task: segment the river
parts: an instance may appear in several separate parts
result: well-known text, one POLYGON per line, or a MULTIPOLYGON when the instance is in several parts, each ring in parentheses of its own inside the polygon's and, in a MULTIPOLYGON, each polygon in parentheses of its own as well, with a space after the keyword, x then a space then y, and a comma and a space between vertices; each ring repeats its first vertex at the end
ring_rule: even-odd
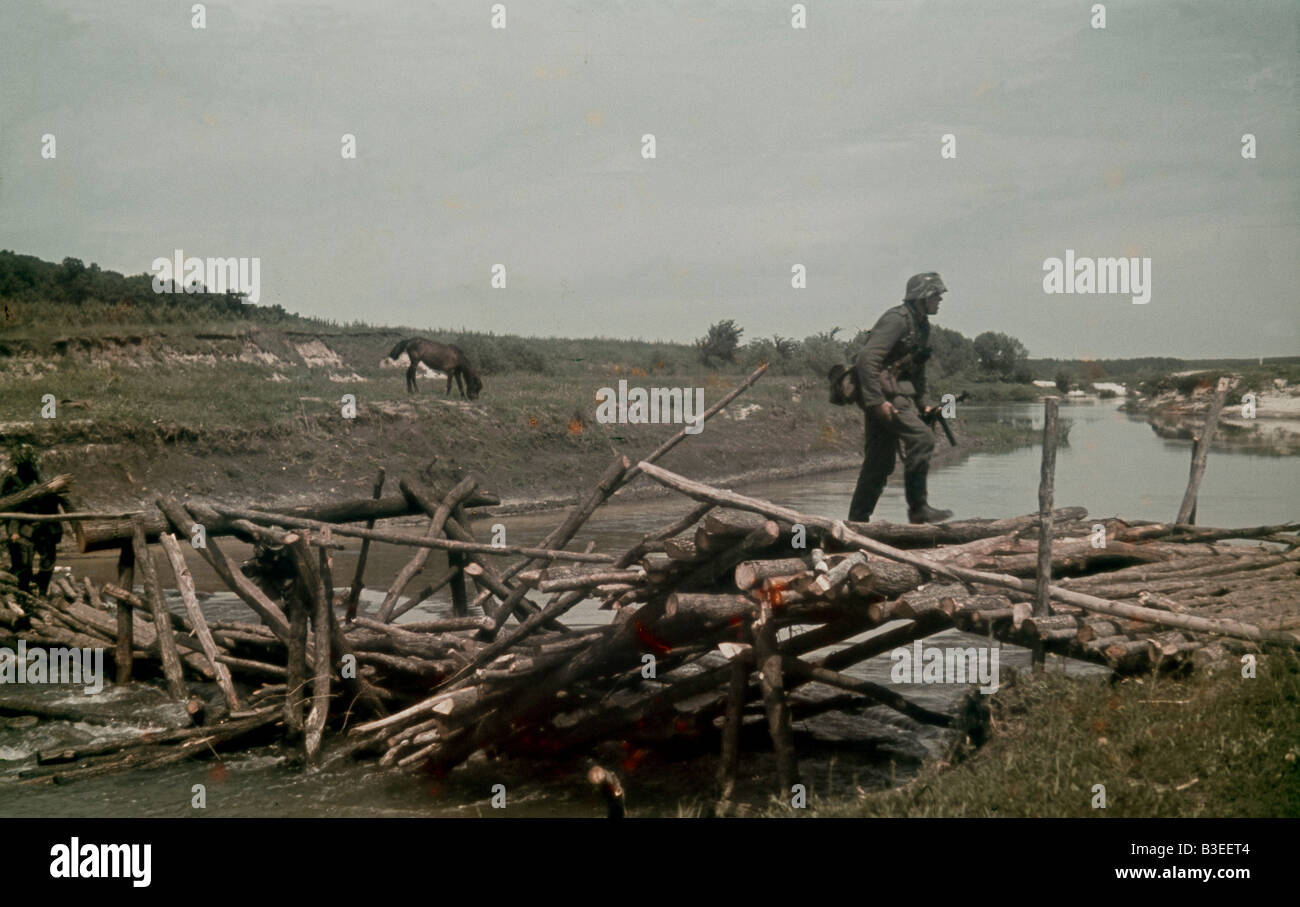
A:
MULTIPOLYGON (((307 816, 311 815, 502 816, 600 815, 603 809, 588 790, 579 765, 538 774, 538 766, 477 762, 441 780, 339 760, 313 771, 298 770, 269 748, 226 758, 224 762, 189 763, 86 780, 63 786, 15 787, 15 774, 40 749, 100 738, 110 731, 96 724, 46 720, 35 728, 0 727, 0 816, 307 816), (491 786, 507 784, 508 809, 489 808, 491 786), (195 784, 205 785, 206 809, 192 807, 195 784)), ((1082 505, 1094 516, 1171 521, 1179 506, 1188 475, 1191 442, 1160 439, 1142 420, 1119 412, 1112 402, 1063 405, 1061 416, 1072 421, 1068 444, 1057 452, 1056 505, 1082 505)), ((839 795, 901 782, 946 744, 942 733, 901 723, 890 711, 877 707, 852 716, 830 711, 803 724, 801 767, 812 791, 839 795)), ((1300 458, 1214 451, 1199 496, 1198 521, 1201 525, 1238 526, 1287 522, 1300 515, 1300 458)), ((1004 453, 975 453, 930 475, 931 504, 953 509, 958 517, 1008 517, 1036 510, 1040 452, 1036 445, 1004 453)), ((709 795, 713 759, 653 757, 627 779, 632 814, 688 813, 709 795)), ((655 498, 607 504, 592 518, 574 547, 593 539, 602 551, 618 551, 688 509, 683 500, 655 498)), ((856 477, 855 470, 749 485, 743 491, 811 513, 844 517, 856 477)), ((205 597, 205 612, 217 618, 248 619, 248 609, 222 589, 204 563, 194 557, 190 566, 205 597)), ((517 515, 479 521, 478 535, 486 537, 490 523, 503 522, 510 542, 536 542, 560 519, 557 513, 517 515)), ((771 771, 769 756, 745 752, 740 794, 758 801, 771 771)), ((410 550, 380 545, 371 552, 367 575, 390 578, 410 556, 410 550)), ((115 579, 115 559, 101 554, 66 558, 75 573, 101 581, 115 579)), ((899 474, 895 475, 876 510, 878 519, 900 520, 906 517, 899 474)), ((1042 420, 1041 405, 1013 404, 983 409, 980 418, 1042 420)), ((891 661, 885 654, 848 670, 855 675, 888 684, 891 661)), ((953 701, 951 688, 899 688, 931 708, 953 701)), ((565 618, 573 626, 605 623, 610 613, 582 605, 565 618)), ((449 613, 450 601, 442 595, 413 610, 404 621, 449 613)), ((354 547, 336 555, 335 581, 347 583, 356 560, 354 547)), ((1027 650, 1003 646, 1002 671, 1028 664, 1027 650)), ((930 638, 933 644, 975 638, 950 630, 930 638)), ((440 575, 446 560, 435 554, 425 575, 440 575)), ((1071 671, 1088 675, 1101 669, 1075 662, 1071 671)), ((374 608, 383 592, 368 590, 363 601, 374 608)), ((232 544, 236 558, 247 551, 232 544)))

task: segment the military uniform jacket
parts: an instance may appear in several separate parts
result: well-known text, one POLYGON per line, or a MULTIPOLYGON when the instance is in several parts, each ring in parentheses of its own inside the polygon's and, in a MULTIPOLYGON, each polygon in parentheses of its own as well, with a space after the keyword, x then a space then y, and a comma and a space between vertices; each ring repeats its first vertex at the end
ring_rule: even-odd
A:
MULTIPOLYGON (((7 540, 16 535, 29 540, 38 541, 52 541, 55 545, 62 539, 63 531, 61 524, 57 522, 46 522, 36 523, 11 520, 5 522, 5 535, 7 540)), ((14 511, 36 514, 54 514, 59 512, 61 507, 68 509, 68 500, 62 495, 48 495, 17 507, 14 511)), ((7 496, 24 490, 34 484, 39 484, 39 478, 30 482, 22 480, 17 474, 9 473, 0 484, 0 496, 7 496)))
POLYGON ((916 313, 906 302, 886 311, 872 329, 866 346, 859 354, 855 363, 860 391, 860 403, 865 409, 877 406, 891 397, 882 386, 881 373, 885 370, 898 369, 896 394, 913 397, 919 405, 925 396, 925 362, 915 363, 909 362, 899 367, 899 360, 929 347, 929 322, 925 315, 916 313))

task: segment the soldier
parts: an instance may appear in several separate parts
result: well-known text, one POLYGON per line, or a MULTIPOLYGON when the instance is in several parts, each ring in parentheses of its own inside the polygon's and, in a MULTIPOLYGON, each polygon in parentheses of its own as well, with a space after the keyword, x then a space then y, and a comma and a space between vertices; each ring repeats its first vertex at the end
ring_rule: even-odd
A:
MULTIPOLYGON (((44 596, 47 592, 54 570, 57 546, 62 537, 62 524, 56 521, 42 522, 28 522, 13 519, 6 521, 5 534, 8 545, 11 569, 22 591, 29 591, 34 569, 38 594, 44 596)), ((42 482, 34 450, 25 444, 13 456, 13 468, 0 485, 0 496, 11 495, 42 482)), ((18 507, 19 511, 37 514, 58 514, 60 506, 66 503, 61 495, 49 495, 18 507)))
POLYGON ((928 316, 936 314, 946 288, 936 272, 917 274, 908 280, 903 304, 885 311, 870 333, 866 347, 858 355, 855 366, 860 393, 858 401, 865 411, 865 458, 850 507, 849 520, 867 522, 894 468, 896 448, 901 447, 904 469, 904 486, 910 523, 936 523, 953 516, 951 511, 931 508, 927 500, 927 472, 935 444, 931 430, 923 419, 933 407, 925 405, 925 364, 930 355, 928 316))

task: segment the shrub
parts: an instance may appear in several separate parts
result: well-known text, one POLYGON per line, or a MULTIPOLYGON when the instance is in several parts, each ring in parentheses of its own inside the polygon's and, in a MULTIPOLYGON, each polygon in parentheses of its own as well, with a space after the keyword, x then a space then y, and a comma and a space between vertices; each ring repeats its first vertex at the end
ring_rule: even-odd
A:
POLYGON ((711 366, 713 359, 734 363, 736 351, 739 345, 739 339, 743 331, 731 318, 711 325, 706 336, 696 340, 695 345, 699 353, 701 361, 705 366, 711 366))
POLYGON ((802 360, 806 368, 819 377, 825 377, 833 365, 846 363, 846 343, 834 339, 840 328, 836 327, 829 331, 825 331, 806 338, 802 344, 802 360))

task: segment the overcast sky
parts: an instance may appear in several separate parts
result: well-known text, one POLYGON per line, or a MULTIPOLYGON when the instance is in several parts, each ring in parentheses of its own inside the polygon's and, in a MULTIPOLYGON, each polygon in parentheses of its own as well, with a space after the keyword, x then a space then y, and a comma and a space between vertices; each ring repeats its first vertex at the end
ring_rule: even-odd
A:
POLYGON ((0 248, 139 274, 178 247, 188 255, 261 257, 261 302, 332 319, 542 335, 693 339, 719 318, 733 318, 753 337, 869 327, 915 271, 938 270, 951 290, 937 321, 971 335, 990 329, 1017 335, 1035 356, 1243 356, 1300 354, 1300 105, 1297 100, 1300 2, 1106 2, 1106 29, 1090 27, 1092 2, 884 2, 809 0, 807 30, 790 28, 791 2, 506 2, 507 28, 491 29, 491 2, 207 2, 207 29, 191 28, 191 2, 3 2, 0 12, 0 248), (1078 255, 1150 257, 1152 301, 1135 306, 1127 295, 1045 295, 1042 262, 1069 249, 1078 255), (493 263, 506 265, 507 289, 489 287, 493 263), (789 286, 794 263, 807 266, 807 290, 789 286), (357 159, 341 158, 342 134, 357 135, 357 159), (41 159, 41 135, 56 135, 57 159, 41 159), (1258 159, 1242 159, 1242 134, 1256 135, 1258 159), (641 136, 655 134, 657 158, 642 159, 641 136), (956 136, 956 159, 940 158, 943 134, 956 136))

